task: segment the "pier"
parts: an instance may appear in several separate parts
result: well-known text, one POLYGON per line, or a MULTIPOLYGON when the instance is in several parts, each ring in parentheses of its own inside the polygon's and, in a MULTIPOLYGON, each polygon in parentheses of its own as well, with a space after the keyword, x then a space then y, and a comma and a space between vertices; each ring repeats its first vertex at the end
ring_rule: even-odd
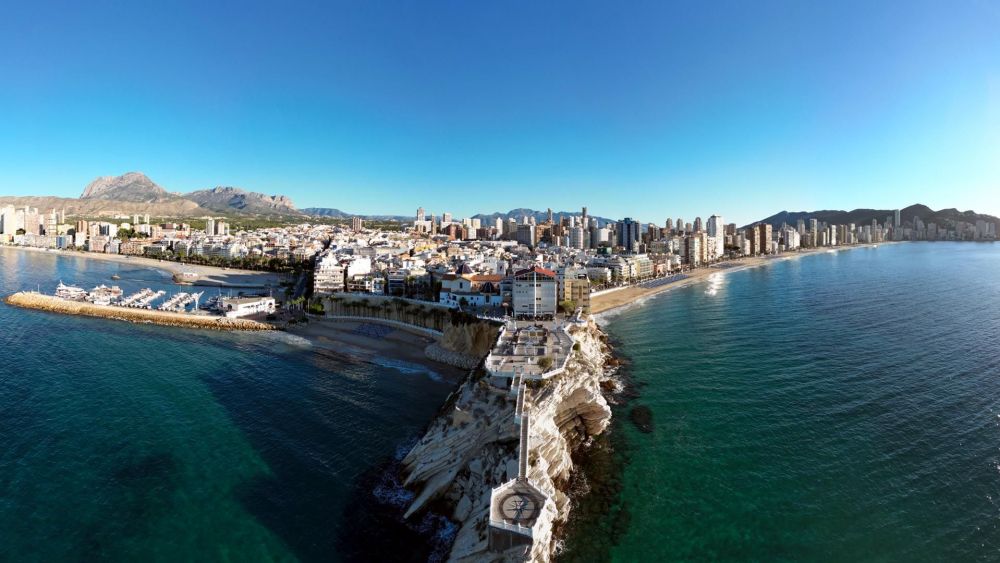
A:
POLYGON ((188 328, 219 330, 260 331, 275 330, 274 326, 263 322, 240 318, 230 318, 208 315, 203 315, 130 307, 116 307, 68 300, 35 292, 19 292, 8 296, 4 300, 8 305, 49 312, 94 317, 139 323, 188 328))
POLYGON ((198 308, 197 303, 204 292, 195 293, 191 294, 191 293, 183 292, 176 294, 159 306, 158 309, 162 311, 169 311, 184 312, 189 304, 194 303, 194 309, 198 308))
POLYGON ((120 305, 124 307, 129 307, 140 300, 144 299, 153 293, 151 289, 146 288, 126 297, 121 301, 120 305))

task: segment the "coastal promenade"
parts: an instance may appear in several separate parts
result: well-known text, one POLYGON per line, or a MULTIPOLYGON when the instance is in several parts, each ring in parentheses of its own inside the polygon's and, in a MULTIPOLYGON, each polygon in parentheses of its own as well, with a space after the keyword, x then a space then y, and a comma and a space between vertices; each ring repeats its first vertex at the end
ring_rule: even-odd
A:
POLYGON ((182 313, 145 309, 136 309, 71 301, 34 292, 18 292, 7 297, 4 301, 9 305, 30 309, 66 314, 103 318, 138 323, 154 324, 168 326, 226 331, 262 331, 275 330, 272 325, 254 320, 182 313))
POLYGON ((172 275, 179 275, 183 273, 194 273, 198 275, 198 281, 193 285, 241 288, 262 288, 277 287, 282 280, 282 275, 277 273, 226 268, 185 263, 138 256, 59 250, 51 250, 22 246, 0 245, 0 250, 14 252, 27 252, 76 259, 105 261, 138 268, 152 268, 164 271, 172 275))

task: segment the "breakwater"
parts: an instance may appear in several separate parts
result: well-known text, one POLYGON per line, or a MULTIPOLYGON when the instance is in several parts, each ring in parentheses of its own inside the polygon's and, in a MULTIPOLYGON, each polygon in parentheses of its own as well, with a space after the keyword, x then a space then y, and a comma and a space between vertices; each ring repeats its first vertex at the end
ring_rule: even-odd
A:
POLYGON ((5 302, 9 305, 25 308, 57 313, 95 317, 138 323, 156 324, 165 326, 232 331, 259 331, 274 330, 273 325, 252 320, 188 314, 156 310, 124 308, 66 300, 56 297, 33 292, 17 292, 5 298, 5 302))

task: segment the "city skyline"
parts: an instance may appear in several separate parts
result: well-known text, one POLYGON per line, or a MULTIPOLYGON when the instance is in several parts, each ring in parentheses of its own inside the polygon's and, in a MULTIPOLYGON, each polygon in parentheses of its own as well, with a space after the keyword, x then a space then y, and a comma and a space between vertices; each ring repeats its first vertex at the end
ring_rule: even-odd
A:
POLYGON ((1000 214, 1000 68, 999 10, 983 2, 946 6, 914 2, 903 13, 891 6, 726 5, 720 9, 657 4, 634 5, 626 12, 597 4, 495 7, 442 5, 328 6, 280 10, 258 3, 235 12, 222 6, 183 5, 159 8, 102 5, 58 8, 41 3, 13 7, 0 27, 5 84, 0 101, 9 112, 0 123, 0 193, 73 197, 94 177, 141 169, 173 192, 225 185, 290 197, 300 207, 335 207, 352 213, 410 215, 419 204, 441 200, 457 216, 508 210, 512 207, 575 209, 582 201, 605 216, 693 217, 710 208, 742 224, 786 210, 891 208, 914 203, 1000 214))

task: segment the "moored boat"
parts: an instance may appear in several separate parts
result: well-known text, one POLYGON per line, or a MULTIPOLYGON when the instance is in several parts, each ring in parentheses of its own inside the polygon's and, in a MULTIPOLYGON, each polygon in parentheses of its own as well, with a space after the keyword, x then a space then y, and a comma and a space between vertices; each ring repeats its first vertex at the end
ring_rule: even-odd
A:
POLYGON ((88 295, 86 291, 80 287, 69 285, 65 285, 61 280, 55 291, 55 296, 64 299, 78 301, 84 300, 88 295))

